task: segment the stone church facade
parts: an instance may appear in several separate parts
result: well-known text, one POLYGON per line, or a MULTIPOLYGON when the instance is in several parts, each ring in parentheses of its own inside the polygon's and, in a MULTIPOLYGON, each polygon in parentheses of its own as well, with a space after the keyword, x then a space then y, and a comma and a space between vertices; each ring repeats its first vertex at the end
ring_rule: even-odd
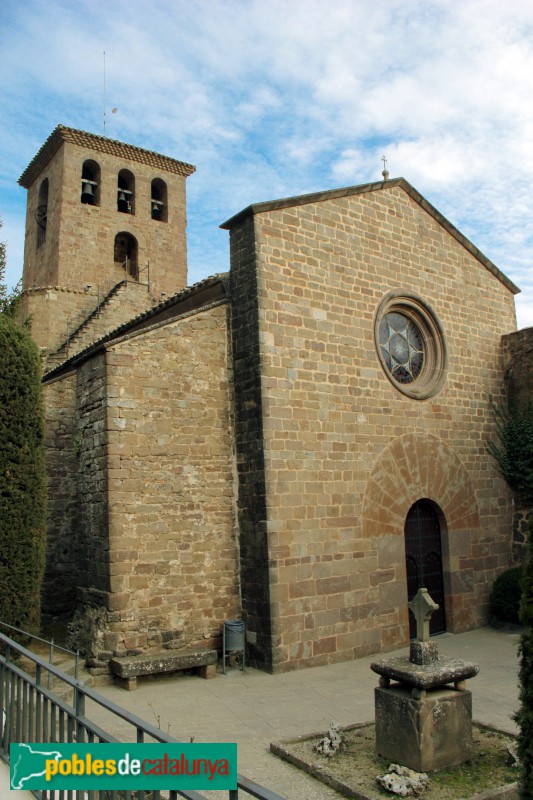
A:
POLYGON ((24 280, 26 313, 32 315, 34 336, 46 354, 49 533, 44 611, 51 617, 71 617, 73 633, 95 667, 113 656, 155 650, 220 646, 223 621, 240 616, 246 621, 247 661, 274 672, 350 659, 400 646, 409 640, 408 597, 425 584, 441 606, 434 630, 459 632, 487 623, 489 594, 495 577, 512 562, 513 499, 486 449, 496 430, 490 403, 505 403, 502 336, 515 337, 514 284, 403 178, 252 205, 223 224, 230 238, 230 270, 191 287, 186 286, 185 181, 194 167, 121 143, 59 126, 20 178, 29 191, 24 280), (44 237, 39 209, 47 197, 44 237))

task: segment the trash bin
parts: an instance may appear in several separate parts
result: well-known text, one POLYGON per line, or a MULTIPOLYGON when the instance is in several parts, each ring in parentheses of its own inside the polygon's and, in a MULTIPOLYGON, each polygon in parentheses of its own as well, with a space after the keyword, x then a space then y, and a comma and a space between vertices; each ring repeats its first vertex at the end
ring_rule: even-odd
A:
POLYGON ((224 623, 223 630, 223 673, 226 674, 226 654, 232 652, 242 652, 241 669, 244 672, 245 664, 245 623, 241 620, 229 620, 224 623))

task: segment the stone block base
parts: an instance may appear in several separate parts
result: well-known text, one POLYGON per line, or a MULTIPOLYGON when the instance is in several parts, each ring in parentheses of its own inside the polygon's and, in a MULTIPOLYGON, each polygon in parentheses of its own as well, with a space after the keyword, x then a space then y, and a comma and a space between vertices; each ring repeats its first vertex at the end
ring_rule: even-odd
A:
POLYGON ((378 755, 420 772, 436 770, 459 764, 471 758, 473 749, 472 734, 472 697, 470 691, 458 691, 446 688, 431 690, 418 699, 413 696, 409 688, 396 685, 388 688, 375 687, 375 711, 376 751, 378 755))

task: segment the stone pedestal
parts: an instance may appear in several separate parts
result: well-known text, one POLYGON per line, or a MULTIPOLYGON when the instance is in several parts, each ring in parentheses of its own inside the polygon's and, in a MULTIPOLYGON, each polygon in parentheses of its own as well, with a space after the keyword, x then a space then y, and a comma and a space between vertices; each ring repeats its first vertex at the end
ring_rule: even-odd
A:
POLYGON ((472 736, 472 697, 470 691, 459 691, 449 688, 432 689, 419 692, 420 698, 414 697, 409 687, 394 685, 387 688, 379 687, 375 688, 375 705, 376 753, 392 761, 408 767, 418 772, 425 772, 459 764, 471 758, 473 749, 472 736))
POLYGON ((375 721, 377 754, 418 772, 434 771, 459 764, 470 759, 473 752, 472 729, 472 694, 465 689, 466 680, 475 676, 479 670, 478 665, 456 659, 439 658, 437 643, 430 640, 430 621, 432 613, 439 607, 422 586, 408 605, 416 618, 418 639, 410 644, 410 658, 402 657, 372 662, 370 668, 380 676, 380 687, 375 689, 375 721), (400 683, 391 685, 392 680, 400 683))

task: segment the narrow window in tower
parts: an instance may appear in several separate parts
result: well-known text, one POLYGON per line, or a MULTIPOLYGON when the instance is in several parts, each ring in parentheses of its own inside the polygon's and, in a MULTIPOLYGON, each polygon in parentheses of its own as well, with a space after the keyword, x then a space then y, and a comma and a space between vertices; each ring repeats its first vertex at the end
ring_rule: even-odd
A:
POLYGON ((36 227, 36 244, 37 248, 41 247, 46 240, 46 235, 48 216, 48 204, 49 182, 48 178, 45 178, 42 182, 39 189, 37 209, 35 213, 36 227))
POLYGON ((87 160, 83 163, 81 179, 81 194, 80 201, 84 204, 94 206, 100 206, 100 168, 98 163, 93 160, 87 160))
POLYGON ((135 179, 133 174, 127 169, 124 169, 119 172, 118 178, 117 197, 117 210, 122 213, 134 214, 135 188, 135 179))
POLYGON ((166 183, 158 178, 151 181, 151 218, 160 221, 167 222, 168 218, 167 191, 166 183))

